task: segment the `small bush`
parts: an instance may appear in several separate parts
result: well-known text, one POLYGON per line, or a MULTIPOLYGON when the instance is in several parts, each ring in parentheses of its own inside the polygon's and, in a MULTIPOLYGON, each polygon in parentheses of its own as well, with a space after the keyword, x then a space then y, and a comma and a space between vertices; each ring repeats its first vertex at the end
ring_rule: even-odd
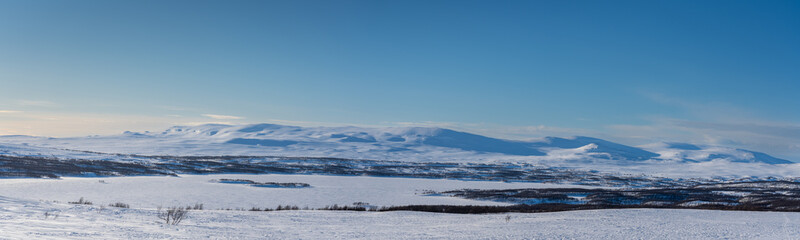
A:
POLYGON ((193 206, 187 206, 186 209, 191 210, 202 210, 204 209, 204 205, 201 203, 197 203, 193 206))
POLYGON ((44 219, 48 219, 48 218, 52 217, 54 220, 58 218, 59 214, 59 212, 53 212, 51 213, 50 211, 46 211, 44 214, 44 219))
POLYGON ((73 202, 67 202, 71 204, 87 205, 91 205, 94 204, 90 201, 86 200, 82 197, 77 201, 73 202))
POLYGON ((124 203, 120 202, 116 202, 118 203, 109 204, 109 206, 113 207, 122 208, 130 208, 129 204, 124 203))
POLYGON ((334 204, 333 206, 327 206, 323 208, 318 208, 317 210, 337 211, 367 211, 367 208, 366 208, 362 206, 351 206, 334 204))
POLYGON ((184 220, 187 215, 190 208, 176 207, 171 207, 167 209, 162 211, 162 208, 159 206, 157 210, 157 217, 162 220, 169 225, 177 225, 183 220, 184 220))

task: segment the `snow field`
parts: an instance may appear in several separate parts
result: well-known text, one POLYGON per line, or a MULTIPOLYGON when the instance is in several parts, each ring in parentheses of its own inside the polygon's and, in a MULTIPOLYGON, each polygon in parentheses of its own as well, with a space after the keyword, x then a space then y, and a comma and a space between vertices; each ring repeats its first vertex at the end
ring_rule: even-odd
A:
POLYGON ((211 210, 191 211, 187 219, 177 226, 167 225, 157 222, 155 209, 125 209, 24 200, 0 197, 0 239, 796 239, 800 234, 800 213, 647 209, 599 210, 527 214, 502 214, 468 215, 410 212, 287 211, 263 212, 211 210), (45 218, 45 212, 49 213, 50 217, 45 218))
POLYGON ((118 202, 129 204, 133 208, 149 208, 193 205, 200 202, 208 209, 231 208, 274 208, 280 205, 295 205, 301 208, 306 207, 319 208, 334 204, 343 205, 350 205, 356 202, 364 202, 377 206, 393 206, 419 204, 480 205, 507 205, 506 203, 472 200, 441 196, 426 196, 421 193, 426 190, 442 191, 468 188, 475 189, 496 189, 562 187, 580 187, 573 185, 567 185, 532 183, 515 183, 434 179, 376 177, 356 176, 284 175, 218 174, 220 175, 182 175, 178 177, 156 176, 93 178, 70 177, 59 180, 53 179, 3 179, 0 183, 0 196, 31 200, 57 201, 62 202, 76 201, 82 197, 97 204, 107 205, 118 202), (295 182, 311 184, 311 188, 272 188, 254 187, 243 184, 228 184, 212 182, 221 178, 236 179, 247 179, 259 182, 295 182))

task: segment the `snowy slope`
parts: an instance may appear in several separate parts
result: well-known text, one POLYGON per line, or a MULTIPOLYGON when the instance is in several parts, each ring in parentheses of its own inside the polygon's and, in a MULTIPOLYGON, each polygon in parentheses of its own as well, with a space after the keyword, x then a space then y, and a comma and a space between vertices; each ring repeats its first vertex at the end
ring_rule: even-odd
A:
POLYGON ((697 145, 685 143, 666 143, 662 142, 640 146, 641 148, 660 154, 659 158, 667 160, 681 160, 686 161, 701 162, 718 159, 734 162, 738 162, 753 163, 758 162, 772 164, 780 164, 793 163, 790 161, 773 157, 764 153, 746 150, 720 146, 697 145))
POLYGON ((373 128, 351 127, 301 127, 270 124, 232 125, 209 124, 197 126, 176 126, 161 132, 147 132, 141 133, 127 132, 119 135, 76 138, 48 138, 24 136, 0 136, 0 145, 12 144, 67 149, 114 153, 126 153, 150 155, 255 155, 321 157, 337 157, 363 159, 412 161, 472 161, 503 160, 526 161, 608 160, 630 162, 654 160, 701 162, 720 160, 735 162, 791 163, 762 153, 715 146, 699 146, 684 144, 656 144, 634 147, 590 137, 573 137, 569 138, 549 137, 534 141, 517 141, 493 138, 469 133, 440 128, 418 127, 373 128))

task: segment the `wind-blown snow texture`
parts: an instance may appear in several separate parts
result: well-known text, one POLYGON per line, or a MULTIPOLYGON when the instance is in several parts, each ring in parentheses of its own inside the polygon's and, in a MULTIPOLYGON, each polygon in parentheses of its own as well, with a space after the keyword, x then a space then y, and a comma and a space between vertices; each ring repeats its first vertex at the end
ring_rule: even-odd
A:
POLYGON ((195 126, 176 126, 162 132, 126 133, 113 136, 96 136, 81 138, 47 138, 24 136, 0 136, 0 142, 12 144, 24 143, 44 147, 114 153, 123 153, 153 155, 262 155, 316 157, 336 157, 362 159, 412 161, 461 161, 512 160, 599 160, 638 161, 657 160, 691 162, 705 162, 715 160, 724 160, 734 162, 759 162, 773 164, 792 163, 786 160, 775 158, 763 153, 718 146, 699 146, 682 143, 658 143, 636 147, 628 146, 590 137, 573 137, 569 138, 549 137, 534 141, 517 141, 500 139, 440 128, 415 127, 377 128, 347 127, 303 127, 268 124, 241 125, 237 126, 214 124, 195 126))
MULTIPOLYGON (((797 213, 706 211, 694 210, 600 210, 531 214, 461 215, 409 212, 361 212, 293 211, 261 212, 205 210, 191 212, 189 218, 178 226, 164 225, 158 221, 154 207, 205 203, 207 207, 273 207, 277 204, 297 204, 315 207, 364 201, 378 205, 430 204, 480 204, 503 205, 503 203, 418 194, 422 190, 499 189, 533 187, 570 187, 566 185, 552 186, 548 184, 364 177, 280 175, 186 175, 179 178, 150 176, 144 177, 40 179, 6 179, 0 183, 0 239, 96 239, 101 238, 172 239, 227 238, 265 239, 502 239, 793 239, 800 234, 797 213), (219 178, 239 178, 260 181, 309 183, 312 187, 295 189, 257 188, 244 185, 224 184, 213 180, 219 178), (98 202, 93 206, 63 204, 81 197, 98 202), (131 203, 132 209, 100 207, 115 202, 131 203), (59 199, 62 203, 46 202, 59 199)), ((77 138, 48 138, 24 136, 0 136, 0 155, 148 163, 153 157, 117 154, 205 156, 222 155, 320 157, 429 162, 518 162, 531 165, 681 177, 745 176, 798 176, 800 165, 761 153, 727 147, 694 145, 685 143, 656 143, 635 147, 588 137, 557 138, 549 137, 534 141, 511 141, 440 128, 297 127, 267 124, 241 126, 211 125, 171 128, 163 132, 125 133, 120 135, 77 138)))
POLYGON ((126 209, 24 200, 0 196, 0 239, 388 239, 644 239, 796 239, 800 232, 800 213, 766 212, 646 209, 577 211, 531 214, 500 214, 470 215, 409 212, 286 211, 262 212, 204 210, 190 212, 186 220, 177 226, 159 224, 155 209, 126 209))

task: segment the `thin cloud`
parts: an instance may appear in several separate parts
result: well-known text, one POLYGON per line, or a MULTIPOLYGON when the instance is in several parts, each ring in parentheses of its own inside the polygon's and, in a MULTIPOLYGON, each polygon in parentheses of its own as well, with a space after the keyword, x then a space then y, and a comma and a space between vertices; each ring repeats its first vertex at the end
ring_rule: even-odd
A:
POLYGON ((612 125, 607 127, 615 137, 610 140, 639 144, 643 144, 661 141, 667 141, 686 142, 696 144, 720 145, 758 151, 792 160, 800 160, 800 155, 798 151, 800 147, 800 126, 788 124, 742 123, 729 123, 690 121, 679 119, 657 119, 648 124, 638 125, 612 125))
POLYGON ((161 106, 157 106, 157 108, 158 108, 171 111, 192 112, 198 112, 199 110, 195 108, 179 106, 169 105, 163 105, 161 106))
POLYGON ((769 125, 758 123, 742 123, 738 124, 726 123, 713 123, 689 121, 675 121, 675 125, 689 129, 696 130, 703 130, 723 132, 731 132, 746 133, 756 135, 772 136, 800 140, 800 126, 796 125, 769 125))
POLYGON ((243 117, 227 115, 209 114, 202 114, 202 116, 203 116, 215 119, 224 120, 237 120, 245 118, 243 117))
POLYGON ((656 103, 666 106, 674 107, 682 110, 693 118, 697 119, 701 119, 705 121, 718 122, 731 122, 736 121, 743 122, 762 121, 759 114, 756 113, 749 109, 747 109, 724 102, 697 102, 658 93, 644 92, 639 94, 656 103))
POLYGON ((516 140, 534 140, 550 136, 563 137, 580 136, 596 136, 601 133, 586 129, 568 128, 540 125, 523 125, 519 126, 485 123, 470 123, 448 122, 436 122, 426 121, 424 122, 393 122, 392 125, 407 126, 419 126, 447 128, 455 130, 468 132, 492 137, 516 140))
POLYGON ((236 124, 231 122, 217 121, 198 121, 194 122, 187 122, 180 125, 195 126, 211 124, 230 125, 234 125, 236 124))
POLYGON ((29 112, 22 112, 14 115, 14 118, 0 118, 0 135, 14 134, 17 135, 28 135, 54 137, 71 137, 93 135, 98 134, 103 135, 120 133, 124 131, 146 131, 164 129, 190 119, 178 119, 163 117, 158 117, 135 115, 91 114, 86 113, 64 114, 29 112))
POLYGON ((0 110, 0 114, 8 114, 19 113, 22 111, 8 110, 0 110))
POLYGON ((15 102, 19 105, 23 106, 42 107, 53 107, 57 106, 57 104, 53 102, 45 100, 18 100, 15 102))
POLYGON ((677 108, 685 113, 687 117, 679 118, 663 116, 650 116, 643 118, 650 123, 632 125, 626 124, 605 126, 611 136, 610 139, 630 144, 643 144, 661 141, 674 141, 698 144, 720 145, 758 151, 795 161, 800 160, 800 122, 777 122, 766 118, 756 110, 741 107, 722 102, 698 102, 657 93, 643 92, 641 96, 656 103, 677 108))

